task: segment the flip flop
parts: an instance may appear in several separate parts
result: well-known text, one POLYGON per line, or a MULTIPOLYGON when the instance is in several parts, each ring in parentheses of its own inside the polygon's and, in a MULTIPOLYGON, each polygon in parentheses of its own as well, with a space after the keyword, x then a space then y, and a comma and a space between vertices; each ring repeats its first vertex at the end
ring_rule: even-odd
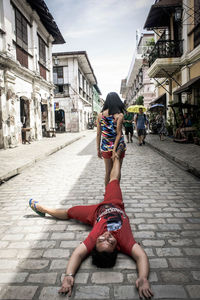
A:
POLYGON ((45 217, 45 213, 43 213, 37 210, 37 209, 35 204, 39 202, 37 201, 34 202, 34 206, 32 208, 32 203, 33 199, 31 199, 30 198, 29 203, 30 208, 40 216, 43 217, 45 217))

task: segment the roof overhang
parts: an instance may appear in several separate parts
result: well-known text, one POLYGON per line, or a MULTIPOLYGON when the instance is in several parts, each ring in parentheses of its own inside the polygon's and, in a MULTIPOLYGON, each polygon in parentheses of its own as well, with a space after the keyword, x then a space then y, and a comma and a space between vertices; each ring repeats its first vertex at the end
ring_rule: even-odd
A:
POLYGON ((176 7, 182 6, 182 0, 160 0, 160 1, 151 6, 151 8, 145 23, 144 28, 145 29, 152 30, 152 29, 169 27, 170 18, 169 17, 176 7))
POLYGON ((86 51, 74 51, 72 52, 64 52, 52 53, 53 58, 54 56, 62 58, 60 57, 66 58, 75 57, 78 59, 78 63, 82 71, 87 78, 90 82, 90 83, 94 85, 97 84, 97 80, 92 67, 88 58, 87 53, 86 51))
POLYGON ((100 90, 97 84, 94 84, 94 87, 99 95, 102 95, 100 90))
POLYGON ((199 76, 197 77, 196 77, 192 79, 185 84, 183 85, 179 88, 172 94, 177 95, 178 95, 184 92, 189 92, 193 89, 191 88, 198 87, 199 87, 200 81, 200 76, 199 76))
POLYGON ((57 25, 46 4, 44 0, 26 0, 29 4, 33 10, 35 10, 40 18, 41 23, 42 23, 48 32, 52 35, 54 39, 53 44, 61 44, 65 43, 65 41, 57 25))

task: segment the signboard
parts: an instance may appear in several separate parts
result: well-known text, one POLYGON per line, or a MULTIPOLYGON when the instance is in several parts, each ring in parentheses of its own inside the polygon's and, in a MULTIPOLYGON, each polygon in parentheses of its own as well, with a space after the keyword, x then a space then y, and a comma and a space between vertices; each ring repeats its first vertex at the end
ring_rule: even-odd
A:
POLYGON ((59 102, 55 102, 54 105, 54 109, 55 111, 59 110, 59 102))

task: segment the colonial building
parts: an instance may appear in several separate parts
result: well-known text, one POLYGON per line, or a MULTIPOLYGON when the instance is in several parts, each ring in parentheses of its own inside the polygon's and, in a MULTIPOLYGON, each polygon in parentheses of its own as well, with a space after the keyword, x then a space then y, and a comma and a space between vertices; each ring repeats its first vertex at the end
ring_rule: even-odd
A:
POLYGON ((86 129, 89 118, 93 117, 93 112, 94 88, 95 90, 95 98, 100 92, 97 85, 97 80, 87 55, 86 51, 75 51, 73 52, 67 52, 53 53, 53 81, 56 87, 54 99, 55 105, 55 115, 56 129, 72 132, 82 131, 86 129))
POLYGON ((150 33, 144 33, 140 36, 137 34, 136 38, 137 42, 137 47, 135 52, 133 58, 129 71, 128 75, 126 79, 122 80, 121 85, 121 90, 120 92, 125 100, 126 106, 135 104, 136 100, 139 96, 143 96, 144 102, 144 106, 148 107, 149 104, 155 96, 155 89, 154 80, 150 79, 147 73, 148 67, 148 59, 147 61, 149 51, 151 50, 154 43, 154 35, 150 33))
POLYGON ((103 105, 101 97, 100 98, 101 93, 97 85, 94 85, 93 88, 93 119, 96 120, 97 116, 100 112, 102 108, 103 105))
POLYGON ((53 86, 52 77, 52 43, 57 44, 61 44, 65 42, 57 26, 44 1, 45 0, 26 0, 22 1, 18 0, 1 0, 0 3, 0 148, 14 147, 23 141, 37 140, 42 138, 42 133, 54 126, 53 86))
POLYGON ((154 30, 156 43, 149 56, 149 66, 148 75, 157 82, 157 98, 153 101, 162 103, 169 107, 168 116, 170 118, 172 108, 176 126, 177 124, 176 117, 179 111, 191 113, 195 119, 199 118, 200 100, 200 0, 162 0, 156 2, 152 5, 145 23, 144 28, 148 30, 154 30))

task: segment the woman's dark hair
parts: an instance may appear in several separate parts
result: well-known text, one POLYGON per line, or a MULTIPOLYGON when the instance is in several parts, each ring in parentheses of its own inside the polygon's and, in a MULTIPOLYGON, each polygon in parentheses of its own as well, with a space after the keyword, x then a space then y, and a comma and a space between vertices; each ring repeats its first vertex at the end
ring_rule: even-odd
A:
POLYGON ((101 252, 97 251, 96 247, 94 247, 91 253, 92 259, 92 264, 93 264, 100 268, 111 268, 115 265, 117 257, 118 252, 116 248, 113 252, 109 252, 103 251, 101 252))
POLYGON ((124 113, 125 111, 125 106, 121 99, 120 98, 117 93, 113 92, 112 92, 108 94, 104 103, 104 105, 102 109, 102 112, 108 109, 108 113, 109 115, 113 115, 117 113, 124 113))

